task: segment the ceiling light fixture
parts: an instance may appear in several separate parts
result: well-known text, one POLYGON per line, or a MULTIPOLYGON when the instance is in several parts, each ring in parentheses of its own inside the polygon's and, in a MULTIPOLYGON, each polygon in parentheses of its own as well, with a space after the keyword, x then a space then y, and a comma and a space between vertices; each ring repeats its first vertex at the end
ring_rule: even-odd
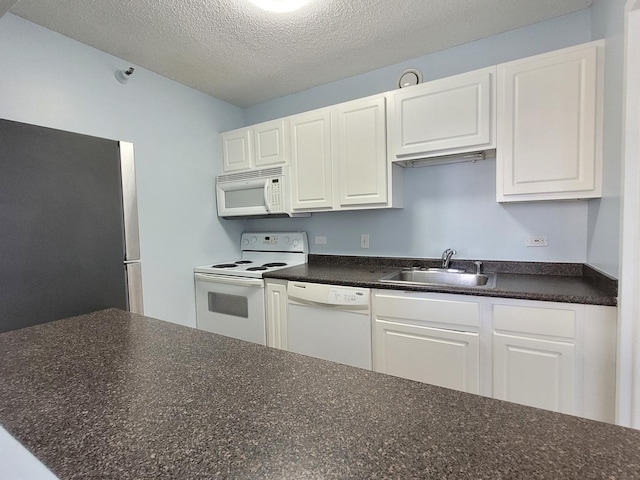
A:
POLYGON ((294 11, 299 9, 311 1, 309 0, 248 0, 252 3, 262 9, 267 11, 279 13, 285 13, 294 11))
POLYGON ((133 73, 134 72, 134 68, 133 67, 129 67, 126 71, 122 70, 117 70, 115 73, 115 77, 117 81, 123 84, 125 84, 128 82, 129 78, 133 73))

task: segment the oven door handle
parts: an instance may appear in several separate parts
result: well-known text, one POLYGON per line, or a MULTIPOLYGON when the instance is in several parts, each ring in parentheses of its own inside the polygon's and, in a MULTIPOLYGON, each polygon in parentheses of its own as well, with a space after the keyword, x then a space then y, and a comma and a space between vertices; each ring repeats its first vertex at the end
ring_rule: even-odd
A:
POLYGON ((215 283, 242 286, 257 287, 262 288, 264 287, 264 283, 262 279, 253 278, 233 277, 211 274, 195 273, 195 279, 211 283, 215 283))

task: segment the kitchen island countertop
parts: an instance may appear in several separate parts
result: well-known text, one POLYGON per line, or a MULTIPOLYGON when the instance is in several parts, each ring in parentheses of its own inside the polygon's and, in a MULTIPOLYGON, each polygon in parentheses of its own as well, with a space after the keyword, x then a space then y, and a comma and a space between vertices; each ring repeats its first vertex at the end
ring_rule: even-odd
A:
POLYGON ((633 430, 423 384, 245 342, 113 309, 0 334, 3 367, 0 376, 0 423, 61 479, 91 478, 110 479, 374 479, 378 478, 533 479, 640 479, 640 431, 633 430))

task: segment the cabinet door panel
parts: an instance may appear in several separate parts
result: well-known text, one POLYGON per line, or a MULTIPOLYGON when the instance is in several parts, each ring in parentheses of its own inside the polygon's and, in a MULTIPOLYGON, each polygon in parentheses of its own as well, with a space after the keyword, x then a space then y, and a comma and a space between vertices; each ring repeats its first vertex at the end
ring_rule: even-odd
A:
POLYGON ((439 155, 464 151, 492 148, 495 142, 495 129, 493 123, 493 114, 495 75, 495 67, 473 72, 427 83, 395 92, 392 98, 393 105, 390 128, 393 154, 399 159, 424 154, 439 155))
POLYGON ((386 111, 386 97, 373 98, 341 104, 337 109, 337 131, 335 137, 336 145, 335 156, 338 167, 337 181, 340 206, 382 203, 387 202, 386 111))
POLYGON ((597 47, 590 46, 559 53, 547 54, 498 66, 498 119, 499 123, 497 157, 498 179, 498 200, 518 199, 517 195, 534 194, 547 194, 541 199, 590 197, 599 195, 599 183, 597 151, 599 144, 597 135, 598 91, 597 47), (578 196, 570 192, 582 192, 578 196))
POLYGON ((293 193, 292 204, 293 210, 300 210, 332 207, 333 202, 332 195, 331 135, 330 122, 331 116, 328 108, 294 116, 290 118, 292 172, 293 176, 292 187, 293 193))
POLYGON ((247 169, 251 167, 252 152, 251 137, 250 129, 240 129, 220 134, 221 138, 223 161, 223 170, 226 172, 247 169))
POLYGON ((288 304, 286 285, 278 281, 270 280, 265 283, 266 323, 267 346, 287 350, 287 345, 288 304))
POLYGON ((284 121, 280 119, 254 126, 255 156, 255 165, 259 167, 286 163, 284 128, 284 121))
POLYGON ((575 345, 571 343, 559 342, 494 333, 493 340, 494 347, 493 369, 494 397, 500 399, 531 406, 569 414, 576 414, 575 389, 575 345))
POLYGON ((472 393, 479 393, 479 333, 463 332, 411 325, 377 319, 375 323, 375 332, 374 367, 376 371, 431 384, 472 393))

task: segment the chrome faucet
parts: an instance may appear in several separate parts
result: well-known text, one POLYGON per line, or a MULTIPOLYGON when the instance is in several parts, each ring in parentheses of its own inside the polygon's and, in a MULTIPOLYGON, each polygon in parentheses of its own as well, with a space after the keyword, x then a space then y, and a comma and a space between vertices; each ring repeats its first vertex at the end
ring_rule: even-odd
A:
POLYGON ((448 248, 442 253, 442 268, 444 269, 448 269, 450 265, 452 257, 457 253, 455 250, 448 248))

